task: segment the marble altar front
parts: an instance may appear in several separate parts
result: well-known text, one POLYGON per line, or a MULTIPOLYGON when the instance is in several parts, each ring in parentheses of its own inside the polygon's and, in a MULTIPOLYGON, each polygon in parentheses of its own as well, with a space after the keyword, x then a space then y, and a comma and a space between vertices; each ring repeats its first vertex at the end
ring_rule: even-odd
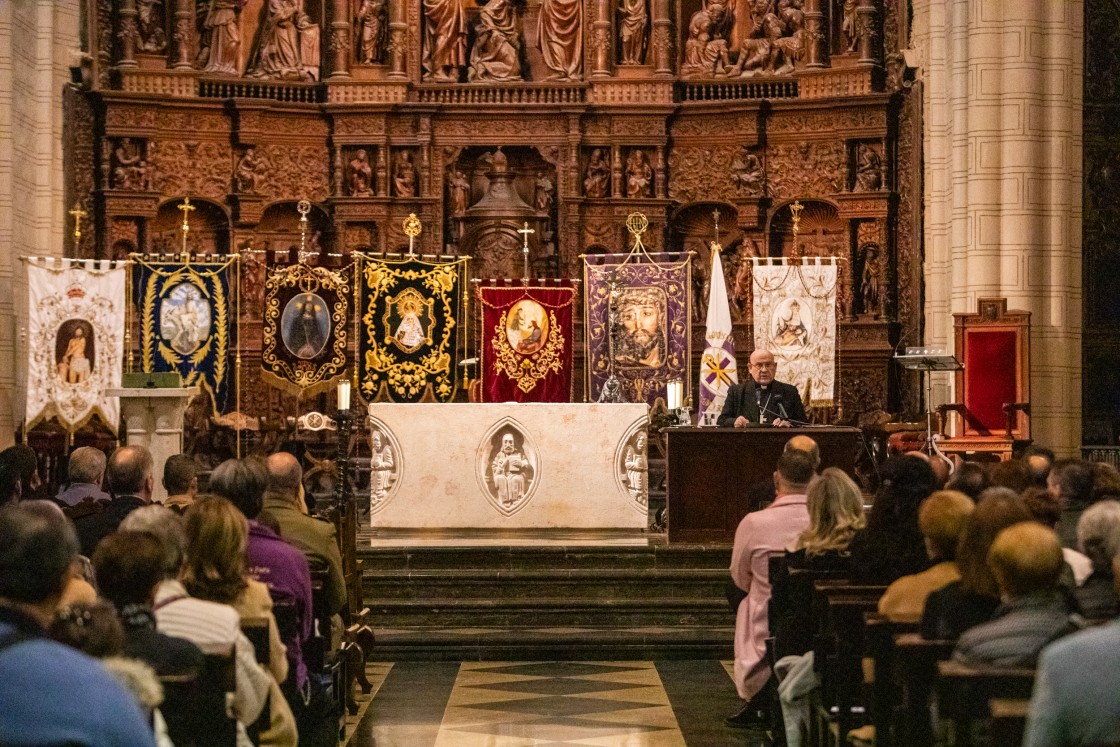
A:
POLYGON ((371 447, 371 526, 398 529, 519 528, 644 529, 648 522, 646 472, 648 408, 645 404, 539 404, 497 403, 407 404, 375 403, 368 406, 371 447))

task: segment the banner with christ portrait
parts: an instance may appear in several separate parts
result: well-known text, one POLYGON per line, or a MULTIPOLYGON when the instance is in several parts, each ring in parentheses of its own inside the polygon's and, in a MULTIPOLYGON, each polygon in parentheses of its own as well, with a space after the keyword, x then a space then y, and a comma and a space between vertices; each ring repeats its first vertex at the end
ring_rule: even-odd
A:
POLYGON ((777 378, 796 386, 809 407, 827 407, 833 405, 835 382, 836 339, 837 332, 836 307, 837 265, 832 257, 807 257, 803 258, 757 258, 752 260, 754 303, 753 308, 755 349, 770 349, 778 364, 777 378))
POLYGON ((25 422, 28 429, 41 421, 56 417, 65 429, 73 433, 95 415, 113 429, 117 429, 119 418, 119 399, 105 395, 106 390, 120 387, 124 345, 126 272, 124 262, 31 257, 27 260, 28 298, 26 400, 25 422))
POLYGON ((609 381, 619 383, 622 401, 652 403, 658 398, 665 398, 667 382, 674 379, 690 382, 690 309, 690 255, 645 254, 652 262, 617 261, 622 256, 590 255, 585 256, 585 328, 586 364, 589 400, 598 401, 609 381))
POLYGON ((262 317, 262 367, 265 381, 281 389, 300 396, 312 395, 330 389, 345 372, 347 363, 348 335, 354 265, 338 270, 297 264, 270 269, 265 283, 264 311, 262 317))
POLYGON ((442 262, 413 259, 393 260, 366 257, 359 272, 359 306, 361 328, 358 353, 359 389, 366 400, 385 399, 396 402, 450 401, 455 393, 455 366, 457 362, 461 320, 465 319, 464 302, 465 258, 442 262))
POLYGON ((573 309, 575 289, 570 281, 560 280, 553 282, 539 280, 528 286, 516 281, 500 281, 479 287, 482 321, 481 358, 482 399, 486 402, 570 402, 572 398, 573 340, 573 309))
POLYGON ((210 396, 216 414, 231 410, 230 394, 234 389, 232 352, 234 348, 235 322, 241 310, 237 308, 236 288, 231 289, 231 281, 237 272, 236 257, 213 255, 194 255, 185 262, 178 258, 137 256, 134 266, 132 296, 138 308, 140 327, 140 352, 141 370, 146 373, 175 371, 180 374, 183 386, 198 386, 210 396))

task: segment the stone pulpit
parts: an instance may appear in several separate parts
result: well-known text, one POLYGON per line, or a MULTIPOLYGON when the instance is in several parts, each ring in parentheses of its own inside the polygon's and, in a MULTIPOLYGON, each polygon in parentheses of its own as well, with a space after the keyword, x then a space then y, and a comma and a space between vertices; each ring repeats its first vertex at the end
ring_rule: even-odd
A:
POLYGON ((168 457, 182 453, 184 425, 184 415, 188 401, 199 394, 199 387, 169 388, 146 388, 115 388, 107 391, 107 396, 120 397, 121 419, 125 429, 125 445, 143 445, 152 452, 154 486, 153 501, 163 502, 167 496, 163 484, 163 468, 168 457))

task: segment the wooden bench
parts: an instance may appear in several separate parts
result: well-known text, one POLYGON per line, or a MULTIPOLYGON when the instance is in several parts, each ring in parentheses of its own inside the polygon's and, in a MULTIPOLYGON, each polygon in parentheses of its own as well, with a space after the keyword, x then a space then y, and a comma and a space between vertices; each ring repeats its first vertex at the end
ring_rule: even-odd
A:
POLYGON ((236 690, 235 664, 233 646, 200 646, 204 655, 201 668, 193 674, 159 677, 165 693, 161 710, 171 739, 177 747, 237 747, 237 723, 230 706, 236 690))
POLYGON ((968 665, 953 661, 938 662, 936 690, 939 716, 949 722, 954 744, 958 747, 989 744, 996 745, 991 740, 989 702, 994 699, 1029 699, 1033 687, 1035 669, 968 665))

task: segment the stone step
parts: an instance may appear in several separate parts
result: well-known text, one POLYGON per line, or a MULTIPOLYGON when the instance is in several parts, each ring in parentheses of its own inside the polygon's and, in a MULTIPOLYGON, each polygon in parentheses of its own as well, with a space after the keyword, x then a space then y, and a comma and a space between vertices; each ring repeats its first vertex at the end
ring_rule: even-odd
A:
POLYGON ((533 570, 624 569, 719 569, 726 572, 730 564, 730 547, 724 546, 661 546, 628 548, 610 547, 432 547, 428 548, 364 547, 360 543, 357 554, 366 571, 449 569, 533 570))
POLYGON ((419 621, 439 620, 445 626, 521 627, 528 625, 556 627, 595 626, 605 628, 648 626, 724 626, 733 620, 724 599, 598 599, 534 598, 519 600, 479 599, 417 600, 379 600, 369 606, 378 625, 391 628, 412 626, 419 621))

